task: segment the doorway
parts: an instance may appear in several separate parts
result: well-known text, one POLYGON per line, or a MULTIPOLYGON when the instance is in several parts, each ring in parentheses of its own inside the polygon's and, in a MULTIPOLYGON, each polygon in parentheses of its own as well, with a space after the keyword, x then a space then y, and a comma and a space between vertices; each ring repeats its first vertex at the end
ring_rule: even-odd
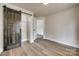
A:
POLYGON ((44 17, 37 17, 36 24, 36 26, 37 38, 39 38, 43 39, 44 37, 44 24, 45 20, 44 17))

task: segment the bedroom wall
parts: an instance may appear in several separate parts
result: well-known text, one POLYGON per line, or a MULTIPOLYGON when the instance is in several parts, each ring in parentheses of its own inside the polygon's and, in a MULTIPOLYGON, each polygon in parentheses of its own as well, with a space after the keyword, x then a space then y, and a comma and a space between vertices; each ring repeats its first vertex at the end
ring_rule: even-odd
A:
MULTIPOLYGON (((3 50, 3 7, 1 6, 5 5, 10 8, 17 10, 19 10, 20 12, 20 10, 27 13, 32 14, 31 20, 32 19, 33 19, 33 12, 27 10, 17 6, 10 4, 4 3, 0 3, 0 52, 4 51, 3 50)), ((31 31, 31 40, 29 41, 33 42, 33 26, 32 25, 31 31)), ((33 22, 33 20, 31 21, 33 22)), ((32 24, 33 24, 32 22, 31 26, 32 24)), ((25 34, 25 33, 24 32, 24 34, 25 34)))
POLYGON ((21 17, 22 22, 21 20, 21 22, 22 26, 21 24, 22 30, 21 29, 22 32, 22 42, 27 41, 27 18, 26 14, 23 14, 22 12, 21 17))
POLYGON ((0 52, 4 51, 3 50, 3 14, 2 10, 3 10, 1 6, 1 3, 0 6, 0 52))
POLYGON ((34 30, 33 28, 34 34, 34 40, 36 40, 37 36, 36 38, 37 34, 37 30, 36 32, 37 27, 36 24, 37 18, 38 17, 34 16, 34 23, 33 21, 34 25, 34 30))
POLYGON ((74 7, 70 8, 69 8, 56 13, 51 15, 46 16, 45 23, 45 39, 49 39, 49 40, 58 42, 62 44, 69 45, 74 47, 78 47, 79 49, 79 6, 74 7))

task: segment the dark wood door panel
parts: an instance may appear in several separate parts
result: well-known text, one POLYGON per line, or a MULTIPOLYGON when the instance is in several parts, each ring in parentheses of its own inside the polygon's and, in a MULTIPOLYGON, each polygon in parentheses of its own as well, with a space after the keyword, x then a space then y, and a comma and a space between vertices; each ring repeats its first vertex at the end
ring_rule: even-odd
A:
POLYGON ((14 10, 6 7, 5 5, 4 8, 4 50, 8 50, 13 48, 16 47, 20 46, 21 44, 21 29, 20 25, 21 17, 21 12, 19 11, 14 10))

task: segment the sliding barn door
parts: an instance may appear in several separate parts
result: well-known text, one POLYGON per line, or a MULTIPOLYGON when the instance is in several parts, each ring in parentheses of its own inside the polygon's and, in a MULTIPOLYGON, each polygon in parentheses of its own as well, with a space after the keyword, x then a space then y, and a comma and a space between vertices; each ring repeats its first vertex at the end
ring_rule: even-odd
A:
POLYGON ((21 12, 19 11, 14 10, 6 7, 5 5, 4 8, 4 50, 8 50, 13 48, 21 46, 21 29, 20 25, 21 19, 21 12))

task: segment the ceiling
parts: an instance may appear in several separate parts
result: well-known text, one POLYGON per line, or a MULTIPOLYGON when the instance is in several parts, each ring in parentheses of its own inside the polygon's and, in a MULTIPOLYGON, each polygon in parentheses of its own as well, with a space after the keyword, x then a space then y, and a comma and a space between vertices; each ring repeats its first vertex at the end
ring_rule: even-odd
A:
POLYGON ((45 5, 41 3, 12 3, 15 5, 21 7, 30 11, 34 12, 34 15, 39 16, 45 16, 50 14, 55 13, 64 9, 69 8, 76 5, 75 3, 50 3, 47 5, 45 5))

